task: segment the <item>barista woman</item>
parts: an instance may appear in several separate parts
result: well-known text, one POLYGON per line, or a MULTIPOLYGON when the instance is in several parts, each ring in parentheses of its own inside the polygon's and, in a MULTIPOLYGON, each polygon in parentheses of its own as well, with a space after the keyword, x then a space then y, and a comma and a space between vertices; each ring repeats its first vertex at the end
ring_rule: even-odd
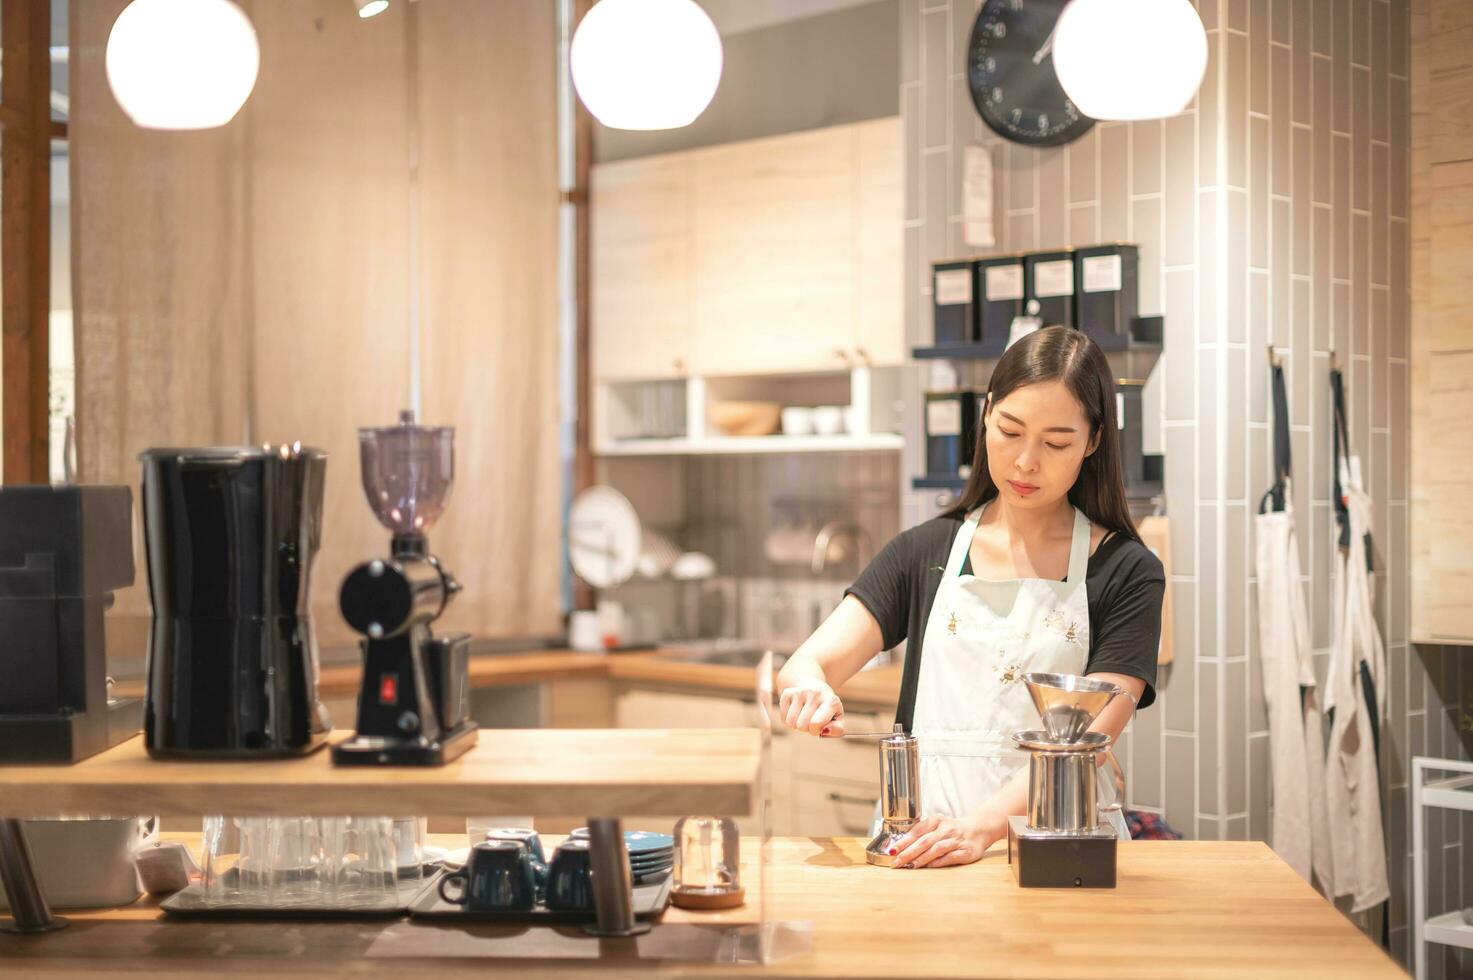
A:
POLYGON ((1121 686, 1130 696, 1116 698, 1092 727, 1117 737, 1136 710, 1152 703, 1165 581, 1161 562, 1141 543, 1129 514, 1123 487, 1114 387, 1108 363, 1096 344, 1079 331, 1054 326, 1035 332, 1008 348, 992 375, 970 479, 959 504, 950 512, 901 533, 866 568, 831 615, 787 662, 779 675, 780 711, 787 726, 817 736, 842 735, 845 717, 836 689, 879 652, 908 639, 897 720, 919 740, 922 818, 897 848, 896 867, 933 867, 973 862, 1006 833, 1007 817, 1025 812, 1027 788, 1026 756, 1012 745, 1011 733, 1040 724, 1021 677, 1030 671, 1086 675, 1121 686))

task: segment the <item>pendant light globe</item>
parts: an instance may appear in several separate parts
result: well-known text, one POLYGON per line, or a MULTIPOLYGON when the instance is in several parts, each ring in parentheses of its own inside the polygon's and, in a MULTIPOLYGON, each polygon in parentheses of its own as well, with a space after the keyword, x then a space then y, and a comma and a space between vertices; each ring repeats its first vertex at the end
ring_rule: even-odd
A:
POLYGON ((109 35, 105 56, 105 68, 110 88, 123 111, 140 127, 169 130, 191 130, 218 127, 232 120, 251 93, 259 70, 259 48, 254 28, 245 13, 231 0, 134 0, 118 16, 109 35))
POLYGON ((1163 118, 1182 112, 1200 87, 1207 61, 1207 41, 1202 22, 1190 0, 1072 0, 1061 13, 1053 36, 1052 49, 1055 70, 1064 91, 1081 113, 1097 120, 1138 120, 1163 118))
POLYGON ((570 54, 571 70, 575 89, 588 111, 606 127, 630 130, 655 130, 679 128, 691 124, 711 102, 722 75, 723 53, 721 39, 710 17, 691 0, 598 0, 584 16, 573 37, 570 54))

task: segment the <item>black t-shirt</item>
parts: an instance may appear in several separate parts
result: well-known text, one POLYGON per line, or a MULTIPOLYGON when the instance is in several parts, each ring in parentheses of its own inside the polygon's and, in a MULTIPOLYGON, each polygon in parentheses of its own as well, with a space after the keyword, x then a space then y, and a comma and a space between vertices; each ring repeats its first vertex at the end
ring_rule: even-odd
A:
MULTIPOLYGON (((1085 673, 1110 672, 1141 678, 1147 684, 1137 707, 1143 708, 1153 703, 1165 581, 1162 562, 1141 543, 1119 535, 1108 535, 1089 559, 1086 578, 1090 646, 1085 673)), ((938 517, 898 534, 876 557, 847 591, 861 601, 880 625, 886 650, 908 640, 897 720, 910 731, 926 624, 951 548, 963 519, 959 517, 938 517)), ((970 573, 970 556, 961 572, 970 573)))

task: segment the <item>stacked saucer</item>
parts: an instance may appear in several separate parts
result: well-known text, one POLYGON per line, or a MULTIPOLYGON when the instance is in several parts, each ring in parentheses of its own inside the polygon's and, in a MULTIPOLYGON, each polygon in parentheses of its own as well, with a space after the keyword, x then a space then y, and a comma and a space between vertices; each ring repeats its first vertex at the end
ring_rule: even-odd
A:
MULTIPOLYGON (((629 856, 634 885, 647 884, 663 880, 673 868, 674 840, 671 835, 657 832, 632 830, 624 832, 624 840, 629 856)), ((588 834, 587 828, 577 828, 570 836, 576 838, 586 838, 588 834)))

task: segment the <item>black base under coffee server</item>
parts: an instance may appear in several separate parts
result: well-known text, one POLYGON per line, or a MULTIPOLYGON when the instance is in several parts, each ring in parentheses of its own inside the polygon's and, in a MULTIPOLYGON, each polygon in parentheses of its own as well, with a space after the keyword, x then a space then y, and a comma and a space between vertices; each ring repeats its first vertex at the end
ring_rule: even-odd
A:
POLYGON ((443 765, 476 745, 478 725, 468 717, 468 635, 433 636, 430 626, 461 587, 429 552, 426 532, 444 510, 453 480, 453 428, 416 425, 413 412, 405 411, 396 426, 359 430, 363 487, 377 518, 393 532, 390 556, 360 564, 343 580, 339 607, 348 624, 363 635, 364 667, 355 735, 332 749, 335 765, 443 765))

